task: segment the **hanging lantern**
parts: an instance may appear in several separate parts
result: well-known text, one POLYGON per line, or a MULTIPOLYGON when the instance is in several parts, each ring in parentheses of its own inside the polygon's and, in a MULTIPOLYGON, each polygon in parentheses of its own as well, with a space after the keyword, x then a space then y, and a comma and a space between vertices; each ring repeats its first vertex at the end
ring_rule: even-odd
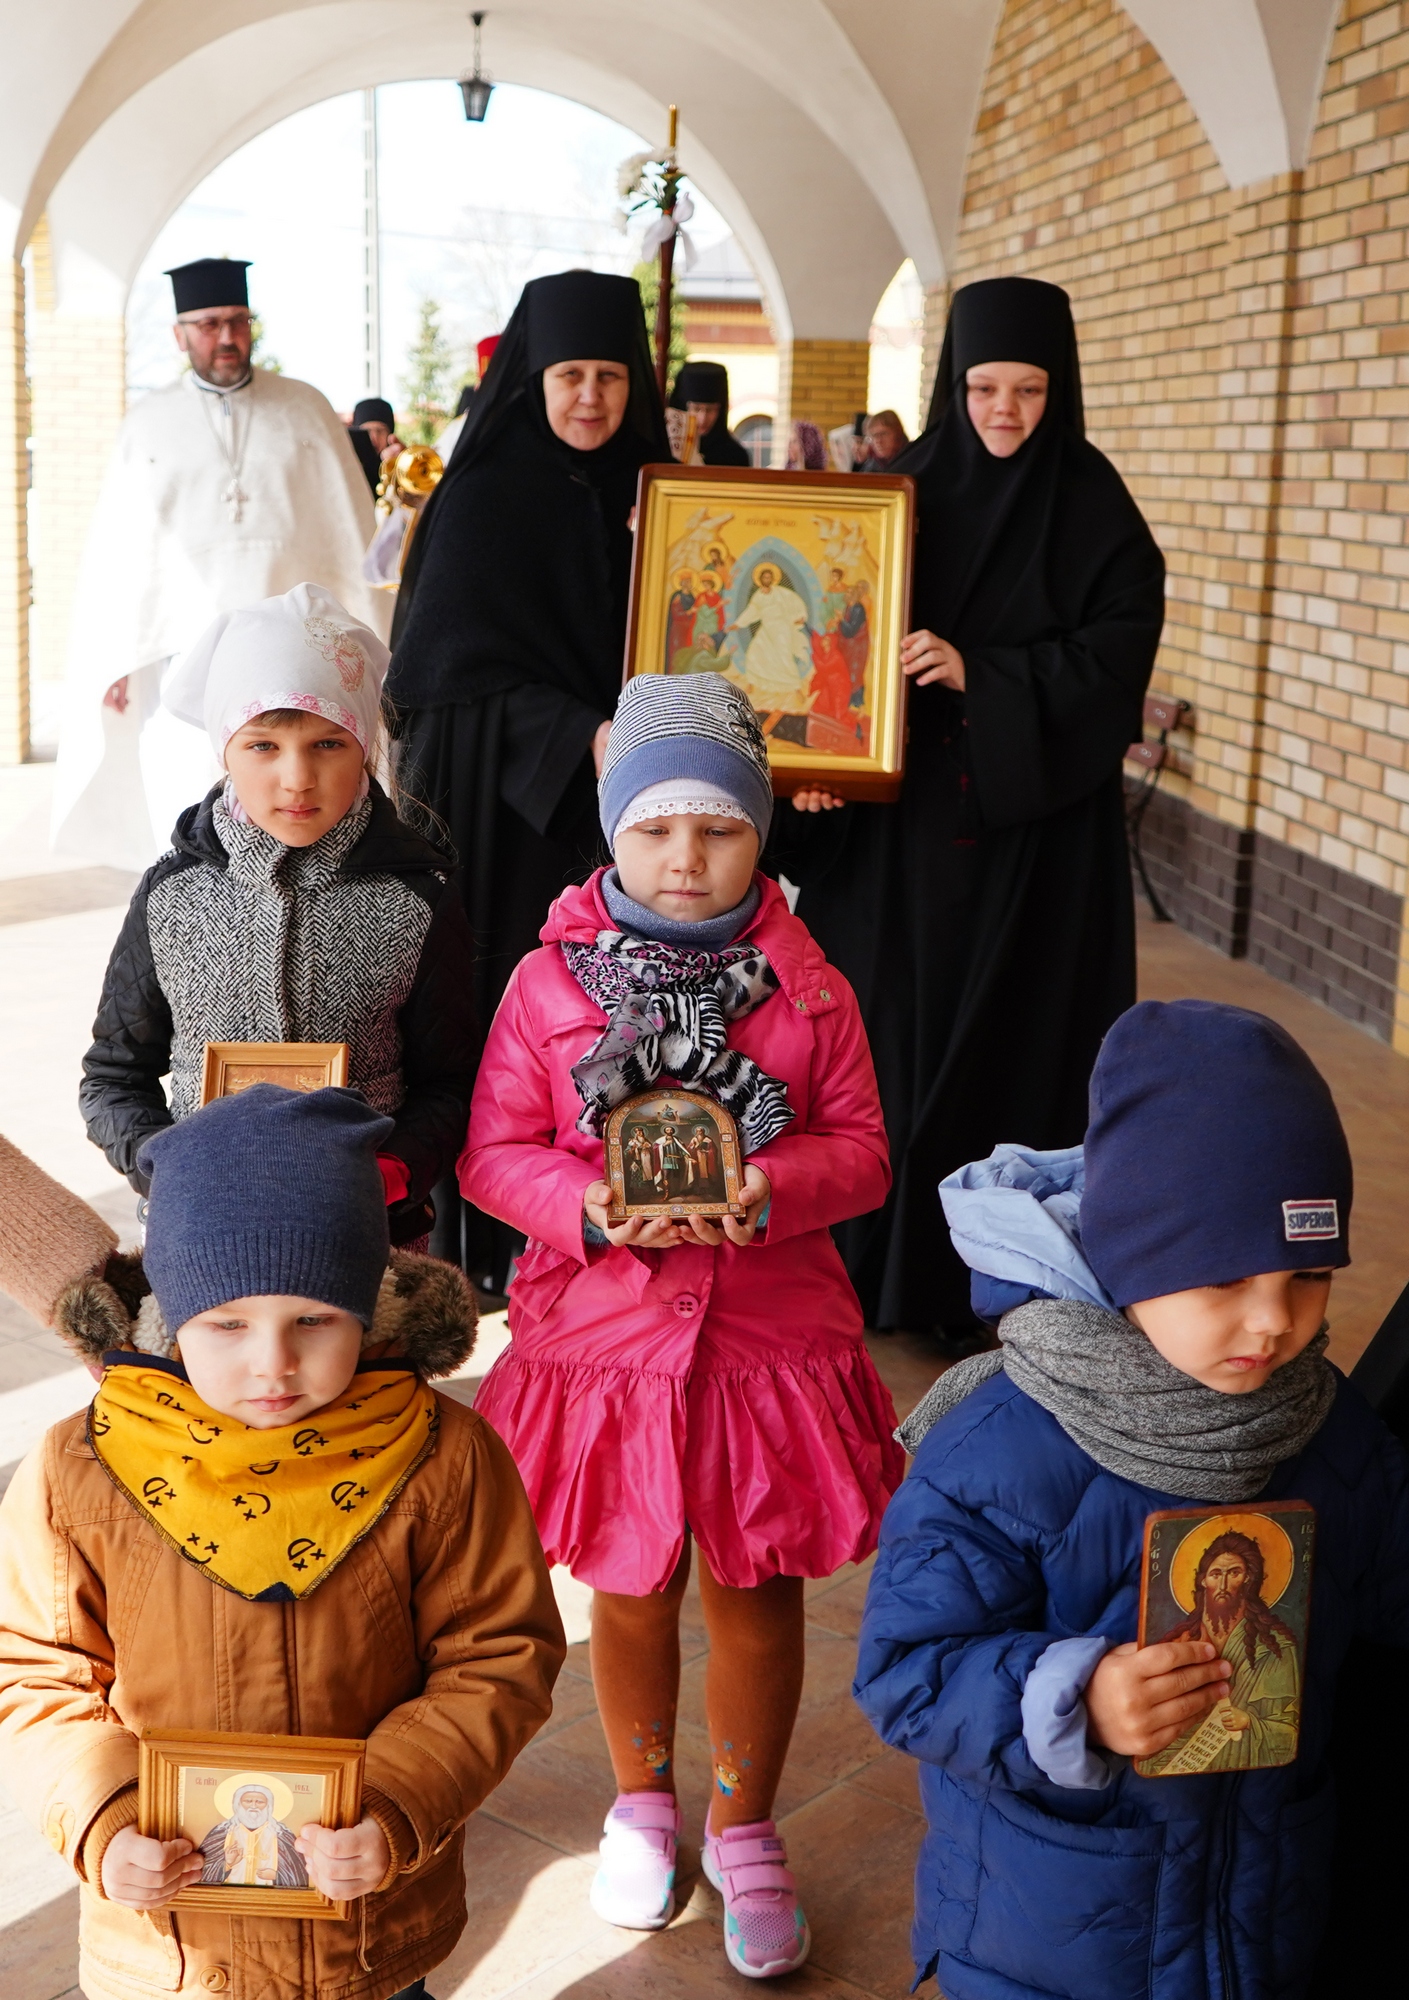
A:
POLYGON ((459 87, 462 95, 466 120, 473 122, 484 122, 494 85, 492 81, 481 72, 481 25, 485 16, 484 11, 476 11, 470 15, 475 31, 473 72, 459 78, 459 87))

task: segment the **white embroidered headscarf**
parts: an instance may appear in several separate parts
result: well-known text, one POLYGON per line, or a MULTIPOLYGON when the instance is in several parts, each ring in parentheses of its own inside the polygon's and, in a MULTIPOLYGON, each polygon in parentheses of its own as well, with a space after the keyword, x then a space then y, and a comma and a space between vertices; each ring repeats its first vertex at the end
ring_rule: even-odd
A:
POLYGON ((306 710, 353 733, 366 754, 371 750, 378 726, 381 690, 391 655, 374 631, 354 618, 329 591, 314 583, 300 583, 286 594, 220 615, 176 664, 162 691, 162 702, 176 717, 206 731, 218 758, 223 761, 226 744, 235 731, 261 714, 282 709, 306 710))

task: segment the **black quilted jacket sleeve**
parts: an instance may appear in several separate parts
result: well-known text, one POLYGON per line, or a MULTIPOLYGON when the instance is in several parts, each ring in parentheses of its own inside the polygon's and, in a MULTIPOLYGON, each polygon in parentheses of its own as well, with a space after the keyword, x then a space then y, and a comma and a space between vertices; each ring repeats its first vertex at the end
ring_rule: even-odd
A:
POLYGON ((173 1019, 154 967, 147 922, 148 897, 153 883, 171 870, 172 862, 166 857, 146 872, 134 895, 106 970, 91 1046, 84 1060, 79 1102, 89 1138, 103 1150, 110 1164, 144 1195, 148 1190, 147 1179, 136 1171, 136 1155, 149 1135, 173 1122, 161 1082, 169 1067, 173 1019))
POLYGON ((414 984, 400 1015, 405 1096, 384 1151, 402 1160, 408 1171, 410 1202, 422 1203, 438 1180, 452 1173, 465 1137, 470 1099, 479 1059, 480 1041, 472 994, 473 943, 459 887, 452 878, 441 887, 421 952, 414 984))

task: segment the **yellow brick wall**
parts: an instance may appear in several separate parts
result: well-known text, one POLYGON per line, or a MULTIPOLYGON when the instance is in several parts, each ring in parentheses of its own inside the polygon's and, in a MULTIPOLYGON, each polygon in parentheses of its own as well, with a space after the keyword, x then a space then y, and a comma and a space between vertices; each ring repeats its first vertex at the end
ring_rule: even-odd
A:
POLYGON ((780 421, 784 428, 793 420, 804 419, 819 425, 825 431, 850 422, 867 406, 870 347, 867 341, 802 339, 780 346, 778 400, 780 421))
POLYGON ((946 281, 925 288, 920 393, 919 402, 921 430, 926 426, 932 400, 952 292, 946 281))
POLYGON ((0 765, 24 762, 29 749, 28 638, 30 587, 26 533, 29 425, 24 332, 25 277, 22 264, 6 259, 0 283, 0 765))
MULTIPOLYGON (((125 407, 125 326, 121 317, 64 315, 56 313, 47 225, 42 219, 30 244, 33 284, 28 321, 34 467, 29 507, 34 599, 32 672, 36 681, 57 682, 64 674, 70 612, 89 523, 125 407)), ((54 714, 52 699, 44 705, 54 714)))
POLYGON ((1080 325, 1089 432, 1124 471, 1170 561, 1170 612, 1155 685, 1193 700, 1197 719, 1171 784, 1206 813, 1261 832, 1402 896, 1409 857, 1409 298, 1409 5, 1347 0, 1335 36, 1308 169, 1234 193, 1180 88, 1127 15, 1110 0, 1010 0, 995 43, 971 154, 955 281, 1016 270, 1066 285, 1080 325))

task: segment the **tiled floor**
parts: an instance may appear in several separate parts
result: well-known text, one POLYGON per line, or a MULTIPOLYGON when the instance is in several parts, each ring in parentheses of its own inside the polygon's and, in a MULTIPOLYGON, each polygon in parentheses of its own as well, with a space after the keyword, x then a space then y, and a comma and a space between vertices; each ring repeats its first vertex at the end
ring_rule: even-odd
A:
MULTIPOLYGON (((688 1825, 681 1915, 663 1934, 620 1933, 594 1919, 585 1902, 601 1820, 614 1790, 587 1674, 585 1593, 568 1583, 561 1594, 573 1644, 551 1722, 470 1827, 466 1867, 471 1920, 460 1948, 429 1982, 437 2000, 553 2000, 568 1995, 617 2000, 676 2000, 740 1994, 741 1984, 722 1958, 716 1897, 697 1873, 707 1776, 701 1696, 704 1643, 696 1595, 687 1598, 680 1758, 688 1825)), ((808 1590, 808 1668, 803 1707, 778 1806, 816 1935, 812 1963, 778 1990, 845 2000, 896 2000, 909 1989, 910 1878, 921 1830, 913 1766, 877 1743, 848 1696, 864 1574, 849 1570, 808 1590)), ((0 910, 0 1023, 9 1057, 0 1070, 0 1128, 119 1223, 131 1218, 131 1194, 86 1142, 74 1103, 75 1079, 103 963, 119 921, 122 883, 95 869, 65 883, 41 848, 46 772, 0 773, 0 910)), ((1354 1267, 1336 1283, 1334 1329, 1336 1358, 1352 1362, 1409 1275, 1409 1233, 1401 1221, 1409 1182, 1409 1063, 1252 968, 1223 960, 1174 929, 1142 926, 1142 988, 1148 998, 1197 993, 1257 1007, 1285 1021, 1330 1078, 1350 1133, 1358 1175, 1354 1267)), ((76 1894, 62 1865, 16 1810, 0 1810, 0 1995, 5 2000, 76 2000, 76 1894)), ((86 1381, 52 1337, 0 1299, 0 1481, 48 1423, 86 1399, 86 1381)), ((899 1409, 907 1409, 936 1373, 922 1341, 892 1335, 871 1345, 899 1409)), ((474 1365, 452 1391, 469 1397, 503 1333, 488 1323, 474 1365)))

